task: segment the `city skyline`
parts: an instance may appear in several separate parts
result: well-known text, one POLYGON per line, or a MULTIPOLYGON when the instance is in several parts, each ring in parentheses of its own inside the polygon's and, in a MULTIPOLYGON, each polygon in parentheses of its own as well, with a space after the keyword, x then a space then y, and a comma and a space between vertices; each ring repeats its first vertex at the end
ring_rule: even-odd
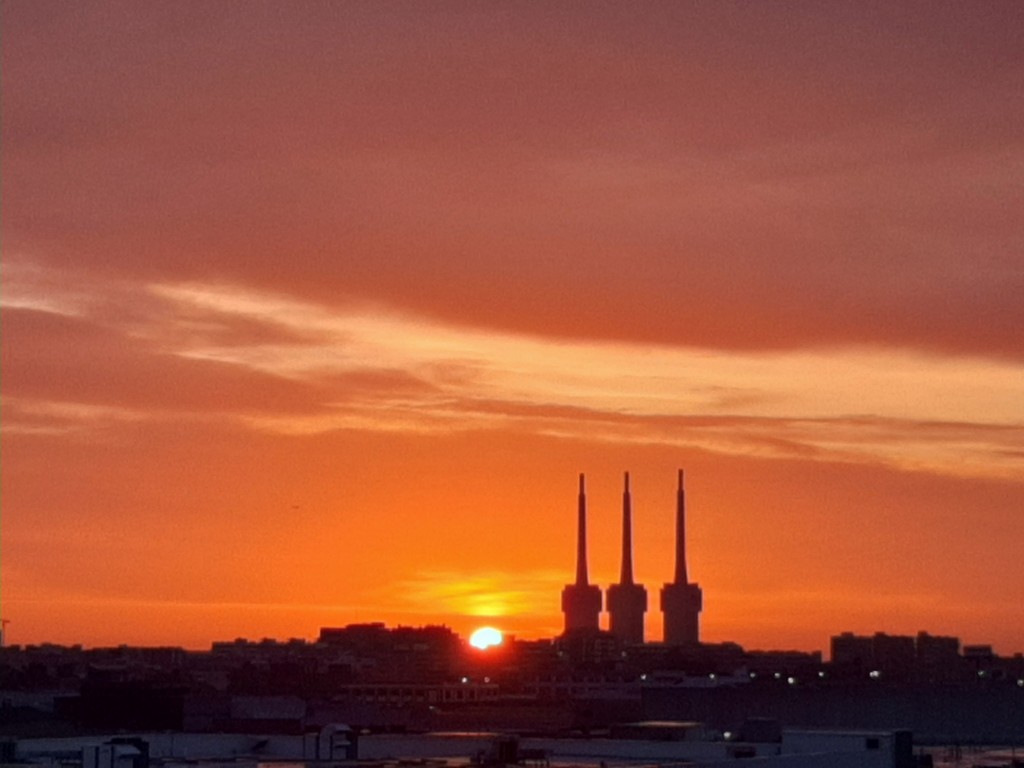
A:
POLYGON ((630 472, 632 577, 647 588, 646 637, 661 638, 660 590, 674 575, 675 472, 686 468, 688 576, 704 593, 700 638, 758 648, 822 649, 836 632, 955 635, 1007 654, 1024 650, 1024 525, 1024 240, 1021 145, 1024 8, 1020 3, 946 4, 697 3, 492 5, 465 3, 66 3, 45 1, 2 4, 2 415, 0 609, 13 642, 206 646, 232 637, 310 637, 317 627, 364 621, 447 625, 464 635, 486 623, 527 639, 561 632, 560 591, 573 580, 576 478, 587 474, 589 581, 605 589, 621 577, 624 472, 630 472))

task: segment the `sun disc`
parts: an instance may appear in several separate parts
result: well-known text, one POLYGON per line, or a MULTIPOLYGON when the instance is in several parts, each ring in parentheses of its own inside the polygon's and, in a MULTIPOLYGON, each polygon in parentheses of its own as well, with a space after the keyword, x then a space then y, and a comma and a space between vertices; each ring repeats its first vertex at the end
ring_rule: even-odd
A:
POLYGON ((472 646, 480 650, 484 650, 490 647, 500 645, 503 640, 503 636, 500 630, 490 626, 479 628, 472 633, 469 641, 472 646))

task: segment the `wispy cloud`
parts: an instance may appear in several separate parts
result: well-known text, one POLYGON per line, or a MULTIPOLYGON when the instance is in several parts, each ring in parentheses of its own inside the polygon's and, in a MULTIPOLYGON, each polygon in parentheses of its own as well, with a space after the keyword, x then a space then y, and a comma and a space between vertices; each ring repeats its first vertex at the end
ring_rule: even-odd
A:
POLYGON ((266 322, 306 332, 308 338, 287 343, 235 345, 190 344, 176 350, 181 356, 222 362, 277 376, 319 382, 345 374, 399 372, 422 385, 418 391, 393 392, 386 388, 348 397, 342 387, 319 413, 247 417, 251 427, 291 434, 308 434, 339 429, 371 429, 425 433, 466 429, 512 428, 568 438, 695 446, 728 453, 890 463, 905 468, 1000 476, 1020 471, 1017 449, 1024 438, 1024 369, 1014 363, 970 358, 939 358, 919 351, 859 348, 773 354, 722 352, 677 347, 565 341, 450 326, 379 307, 329 307, 227 287, 158 285, 152 289, 163 299, 230 318, 266 322))
MULTIPOLYGON (((16 295, 18 306, 39 307, 48 295, 67 323, 81 323, 89 333, 74 331, 67 359, 93 368, 77 381, 93 383, 96 362, 80 351, 84 343, 129 370, 123 375, 94 383, 104 402, 74 401, 74 388, 54 390, 48 398, 28 391, 5 400, 8 433, 73 431, 173 412, 176 397, 190 417, 232 421, 244 428, 297 437, 342 430, 424 434, 503 429, 575 440, 690 447, 728 454, 867 463, 966 476, 1015 477, 1024 465, 1024 366, 1013 361, 931 355, 919 350, 860 347, 778 353, 722 351, 675 346, 568 340, 458 326, 368 302, 326 305, 225 284, 153 284, 140 291, 95 280, 72 290, 44 270, 26 268, 16 295), (118 386, 138 401, 118 404, 118 386), (180 383, 176 388, 151 386, 169 379, 180 383), (114 327, 112 317, 131 321, 114 327)), ((52 360, 42 369, 53 388, 52 360)))
POLYGON ((96 429, 119 424, 139 422, 149 418, 146 412, 133 409, 93 404, 5 397, 2 404, 4 428, 4 434, 41 435, 58 435, 89 434, 94 440, 96 429))
POLYGON ((225 347, 197 345, 177 350, 183 356, 214 359, 284 376, 315 377, 355 370, 403 370, 454 394, 483 398, 492 393, 512 402, 571 405, 639 415, 735 412, 737 403, 748 413, 775 416, 829 417, 838 414, 939 420, 952 412, 967 421, 1006 423, 1020 418, 1021 366, 983 359, 934 357, 914 350, 851 349, 773 354, 723 352, 666 346, 563 341, 450 326, 379 307, 333 308, 230 288, 155 286, 154 293, 184 304, 318 334, 319 341, 225 347))

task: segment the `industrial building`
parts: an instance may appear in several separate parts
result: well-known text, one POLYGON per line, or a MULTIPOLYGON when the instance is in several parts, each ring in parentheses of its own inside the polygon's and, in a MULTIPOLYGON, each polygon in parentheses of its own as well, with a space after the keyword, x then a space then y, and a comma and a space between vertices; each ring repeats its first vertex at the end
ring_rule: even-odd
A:
MULTIPOLYGON (((703 607, 701 586, 689 581, 686 557, 686 511, 683 469, 678 474, 675 538, 675 570, 673 580, 665 584, 661 591, 661 608, 664 619, 664 644, 671 646, 696 646, 699 642, 699 615, 703 607)), ((648 606, 646 589, 633 579, 632 540, 632 504, 628 471, 625 475, 622 520, 622 555, 620 581, 608 587, 604 604, 609 614, 610 633, 626 644, 641 645, 644 641, 644 616, 648 606)), ((579 477, 576 577, 575 582, 564 587, 562 594, 562 609, 565 620, 565 633, 600 630, 601 588, 589 583, 587 562, 585 477, 582 473, 579 477)))

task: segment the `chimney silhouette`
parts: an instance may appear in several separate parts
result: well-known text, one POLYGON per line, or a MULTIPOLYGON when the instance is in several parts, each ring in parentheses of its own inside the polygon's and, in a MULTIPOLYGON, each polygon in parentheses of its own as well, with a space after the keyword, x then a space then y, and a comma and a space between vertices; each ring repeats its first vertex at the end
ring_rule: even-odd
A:
POLYGON ((632 527, 632 522, 631 518, 632 512, 631 497, 629 481, 629 473, 625 471, 624 476, 623 507, 622 558, 620 577, 620 584, 633 584, 632 541, 631 531, 632 527))
POLYGON ((610 616, 610 632, 627 644, 642 644, 644 640, 644 617, 647 607, 647 594, 644 586, 634 583, 633 577, 632 550, 632 508, 628 471, 624 478, 622 530, 622 563, 619 583, 611 585, 606 592, 606 606, 610 616))
POLYGON ((683 476, 683 470, 679 469, 678 475, 676 514, 676 540, 674 584, 684 584, 688 583, 686 559, 685 506, 685 494, 683 476))
POLYGON ((582 472, 579 477, 576 578, 575 583, 565 586, 562 592, 562 609, 565 619, 565 634, 575 630, 598 630, 602 600, 600 587, 589 584, 588 577, 586 539, 586 508, 585 479, 582 472))
POLYGON ((685 514, 685 498, 683 469, 678 474, 676 521, 676 556, 674 580, 670 583, 665 584, 661 592, 661 606, 664 616, 664 642, 668 645, 695 645, 699 643, 699 614, 702 609, 702 592, 698 584, 688 582, 686 559, 685 514))

